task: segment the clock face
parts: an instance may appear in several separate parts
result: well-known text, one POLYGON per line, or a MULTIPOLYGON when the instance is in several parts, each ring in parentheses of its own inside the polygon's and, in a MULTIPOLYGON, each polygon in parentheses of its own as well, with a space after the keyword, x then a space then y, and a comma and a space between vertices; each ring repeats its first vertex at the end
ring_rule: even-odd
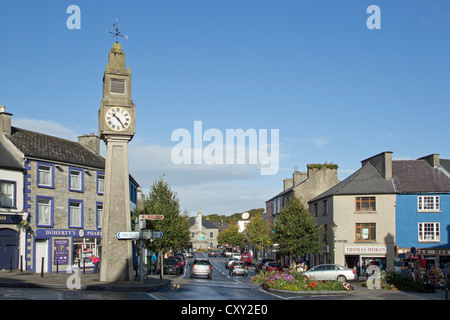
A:
POLYGON ((130 114, 126 109, 119 107, 113 107, 109 109, 108 110, 105 115, 105 119, 107 126, 113 130, 118 131, 122 131, 126 129, 130 126, 131 122, 131 118, 130 114))

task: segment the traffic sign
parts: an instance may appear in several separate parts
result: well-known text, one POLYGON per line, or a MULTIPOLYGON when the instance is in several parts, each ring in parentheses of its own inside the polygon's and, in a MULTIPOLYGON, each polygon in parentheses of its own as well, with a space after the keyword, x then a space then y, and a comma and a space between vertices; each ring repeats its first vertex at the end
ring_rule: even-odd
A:
POLYGON ((118 232, 117 235, 117 239, 122 240, 139 239, 140 237, 140 232, 118 232))
POLYGON ((152 238, 162 238, 163 236, 163 232, 157 231, 153 231, 153 235, 152 238))
POLYGON ((146 220, 162 220, 164 219, 164 215, 140 215, 141 219, 146 220))

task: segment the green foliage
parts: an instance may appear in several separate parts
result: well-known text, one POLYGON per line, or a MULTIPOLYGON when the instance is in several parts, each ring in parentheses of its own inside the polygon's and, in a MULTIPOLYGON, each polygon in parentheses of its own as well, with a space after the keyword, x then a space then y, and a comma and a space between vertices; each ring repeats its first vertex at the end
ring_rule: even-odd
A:
POLYGON ((267 247, 271 244, 270 239, 271 241, 271 230, 270 226, 267 222, 263 220, 262 214, 256 214, 251 220, 249 224, 247 225, 245 230, 247 241, 254 246, 257 250, 261 250, 267 247))
POLYGON ((147 221, 147 229, 150 229, 163 232, 163 238, 159 239, 154 239, 149 248, 153 250, 167 250, 171 248, 175 250, 181 249, 187 246, 189 242, 189 229, 188 216, 187 212, 181 213, 180 210, 179 200, 176 194, 171 190, 169 185, 165 182, 163 178, 161 178, 154 182, 148 196, 144 202, 144 208, 141 210, 136 212, 137 215, 163 215, 165 219, 158 221, 147 221))
POLYGON ((238 232, 238 227, 234 224, 235 225, 231 225, 229 229, 225 230, 218 235, 218 243, 225 244, 227 244, 231 246, 235 246, 244 247, 245 245, 245 239, 244 235, 238 232))
POLYGON ((315 254, 325 245, 321 240, 321 233, 322 231, 308 211, 298 198, 292 197, 280 214, 276 219, 273 225, 273 243, 278 243, 281 254, 292 257, 297 256, 303 256, 307 254, 315 254))

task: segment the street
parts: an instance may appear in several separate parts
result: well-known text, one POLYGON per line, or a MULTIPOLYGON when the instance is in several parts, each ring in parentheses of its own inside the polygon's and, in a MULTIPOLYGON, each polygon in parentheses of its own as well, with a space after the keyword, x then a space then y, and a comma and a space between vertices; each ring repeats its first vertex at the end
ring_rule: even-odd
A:
POLYGON ((145 292, 120 292, 104 291, 24 288, 0 287, 0 300, 124 300, 143 300, 164 301, 187 300, 191 301, 236 300, 249 301, 251 305, 259 301, 277 300, 281 301, 328 300, 445 300, 445 294, 443 290, 438 290, 434 293, 421 293, 387 290, 371 290, 360 287, 360 281, 350 282, 356 290, 343 294, 336 295, 330 294, 298 294, 286 292, 265 291, 259 284, 251 283, 251 277, 256 275, 253 266, 249 267, 249 276, 230 276, 225 266, 226 257, 208 257, 206 253, 197 253, 194 257, 209 259, 213 266, 212 280, 202 277, 190 278, 189 265, 193 258, 187 259, 187 266, 182 274, 174 275, 164 275, 164 278, 172 280, 170 286, 157 290, 145 292))

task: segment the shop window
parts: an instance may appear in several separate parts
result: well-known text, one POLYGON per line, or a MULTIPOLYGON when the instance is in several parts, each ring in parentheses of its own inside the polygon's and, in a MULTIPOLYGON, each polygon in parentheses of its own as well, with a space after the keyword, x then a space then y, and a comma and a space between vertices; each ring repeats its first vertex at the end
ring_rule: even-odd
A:
POLYGON ((99 246, 101 242, 101 238, 74 238, 73 243, 73 262, 74 266, 78 266, 82 268, 84 267, 89 268, 93 268, 94 266, 91 259, 92 255, 99 257, 99 246))
POLYGON ((357 223, 355 226, 355 240, 358 241, 375 241, 376 239, 376 224, 374 223, 357 223))
POLYGON ((16 183, 12 181, 0 181, 0 206, 6 208, 15 208, 16 206, 15 200, 16 188, 16 183))
POLYGON ((54 188, 54 164, 40 163, 38 161, 37 166, 37 185, 38 187, 49 188, 54 188))
POLYGON ((72 191, 79 192, 83 192, 84 186, 84 171, 81 169, 69 168, 69 190, 72 191))
POLYGON ((418 211, 421 212, 440 212, 440 196, 418 196, 418 211))
POLYGON ((418 223, 418 238, 419 242, 440 242, 440 223, 438 222, 426 222, 422 223, 418 223))
POLYGON ((355 211, 360 212, 366 212, 375 211, 376 209, 376 202, 375 197, 356 197, 355 206, 355 211))

